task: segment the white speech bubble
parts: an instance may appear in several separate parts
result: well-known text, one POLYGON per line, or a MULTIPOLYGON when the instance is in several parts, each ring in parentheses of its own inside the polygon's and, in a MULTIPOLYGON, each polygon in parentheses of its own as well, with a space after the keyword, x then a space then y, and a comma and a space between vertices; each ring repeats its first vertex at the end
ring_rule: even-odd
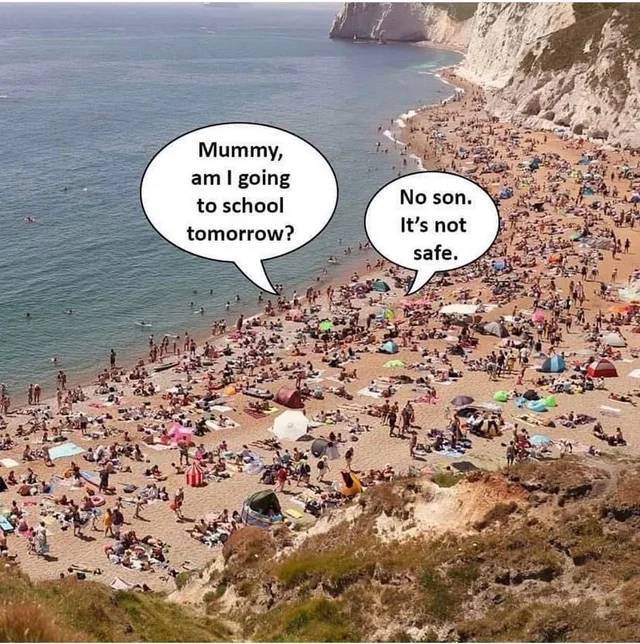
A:
POLYGON ((141 179, 140 196, 143 209, 151 225, 168 241, 186 252, 212 260, 232 262, 258 287, 272 294, 275 290, 263 266, 264 260, 281 256, 299 248, 313 239, 326 227, 334 212, 338 197, 337 179, 328 161, 315 147, 297 135, 273 126, 241 122, 210 125, 185 133, 164 146, 149 163, 141 179))
POLYGON ((495 202, 483 188, 464 177, 444 172, 424 171, 406 175, 392 181, 380 189, 369 202, 365 217, 366 233, 374 248, 389 261, 408 269, 415 270, 416 274, 407 295, 417 292, 439 271, 447 271, 462 267, 482 256, 493 244, 499 231, 500 219, 495 202))

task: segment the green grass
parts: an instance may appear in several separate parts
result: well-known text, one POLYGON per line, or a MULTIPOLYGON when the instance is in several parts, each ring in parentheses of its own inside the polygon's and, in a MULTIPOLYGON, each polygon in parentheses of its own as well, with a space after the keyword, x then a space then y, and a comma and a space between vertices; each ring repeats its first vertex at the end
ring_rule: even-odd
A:
POLYGON ((266 616, 259 618, 259 623, 255 634, 251 639, 258 641, 305 642, 339 642, 358 641, 362 638, 351 622, 341 603, 323 598, 313 598, 308 600, 289 603, 269 612, 266 616))
POLYGON ((32 582, 17 570, 0 572, 0 640, 5 641, 64 641, 69 640, 92 641, 222 641, 230 639, 230 631, 218 620, 201 615, 190 609, 167 601, 163 595, 155 593, 114 592, 105 585, 86 580, 80 581, 70 577, 54 581, 32 582))
POLYGON ((357 548, 342 548, 337 550, 324 552, 304 551, 294 555, 276 566, 275 575, 285 587, 295 586, 305 582, 313 582, 324 578, 336 585, 343 585, 347 582, 371 571, 375 562, 367 555, 366 551, 359 552, 357 548))

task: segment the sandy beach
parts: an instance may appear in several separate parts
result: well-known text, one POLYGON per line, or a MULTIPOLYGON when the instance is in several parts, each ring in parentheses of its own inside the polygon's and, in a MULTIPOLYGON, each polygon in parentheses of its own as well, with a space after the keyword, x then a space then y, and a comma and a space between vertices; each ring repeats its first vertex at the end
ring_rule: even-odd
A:
POLYGON ((408 273, 380 261, 373 252, 355 249, 327 283, 309 284, 311 294, 284 292, 268 314, 230 325, 223 336, 198 335, 168 340, 168 355, 135 367, 130 357, 118 356, 116 366, 82 388, 83 400, 66 400, 76 381, 45 403, 11 408, 0 423, 5 439, 0 474, 9 485, 0 502, 13 531, 6 543, 24 571, 34 579, 56 578, 75 565, 96 581, 144 585, 157 590, 174 590, 176 574, 205 566, 220 546, 213 542, 238 526, 219 513, 240 511, 247 495, 275 485, 261 482, 264 466, 289 464, 289 481, 278 495, 285 518, 301 529, 315 519, 304 511, 304 499, 350 503, 339 494, 348 449, 353 448, 350 470, 367 485, 414 468, 428 472, 454 468, 461 463, 488 470, 503 467, 514 430, 526 431, 521 458, 559 458, 566 449, 591 460, 608 451, 637 456, 640 452, 637 424, 638 380, 628 375, 640 368, 640 325, 632 295, 640 245, 637 204, 631 203, 639 157, 560 133, 536 131, 493 120, 483 110, 483 92, 448 73, 442 76, 464 91, 445 104, 418 110, 394 136, 404 143, 391 142, 380 127, 378 153, 396 146, 406 172, 422 167, 469 175, 498 199, 503 229, 493 247, 474 264, 434 280, 411 299, 403 295, 408 273), (323 479, 317 483, 318 458, 309 453, 310 441, 275 440, 271 427, 287 407, 271 400, 267 414, 256 411, 247 389, 301 391, 311 437, 326 437, 338 451, 323 479), (200 459, 207 481, 201 488, 188 486, 180 462, 184 444, 169 435, 176 424, 189 434, 189 464, 200 459), (104 511, 119 506, 124 518, 121 534, 136 531, 125 550, 114 552, 115 538, 104 534, 104 511), (386 400, 398 406, 398 426, 408 402, 413 411, 405 436, 392 435, 380 412, 386 400), (314 486, 308 490, 293 475, 299 462, 293 450, 306 453, 314 486), (586 368, 599 356, 611 361, 618 377, 585 376, 586 368), (528 390, 557 403, 537 412, 520 398, 528 390), (211 547, 188 534, 203 518, 214 538, 211 547), (41 520, 46 533, 47 553, 31 553, 41 520), (619 428, 626 444, 614 444, 593 435, 597 423, 609 437, 619 428), (555 355, 567 365, 563 371, 542 373, 537 369, 555 355), (442 314, 442 307, 455 304, 474 308, 470 316, 442 314), (183 521, 171 509, 177 489, 184 488, 183 521), (44 462, 49 449, 72 445, 71 454, 44 462), (470 396, 468 415, 461 415, 452 401, 459 396, 470 396), (94 484, 106 470, 113 493, 99 492, 94 484), (72 501, 79 505, 83 528, 75 536, 72 501), (398 348, 392 355, 378 351, 389 340, 398 348), (100 463, 84 458, 102 446, 100 463), (622 337, 621 347, 604 340, 611 334, 622 337), (486 331, 485 325, 496 322, 498 336, 486 331), (484 424, 474 434, 469 418, 484 424), (493 419, 497 431, 481 435, 493 419), (166 488, 167 498, 154 498, 159 488, 166 488), (376 279, 390 289, 373 289, 376 279), (496 392, 506 392, 508 400, 502 403, 496 392), (100 504, 93 510, 86 496, 100 504))

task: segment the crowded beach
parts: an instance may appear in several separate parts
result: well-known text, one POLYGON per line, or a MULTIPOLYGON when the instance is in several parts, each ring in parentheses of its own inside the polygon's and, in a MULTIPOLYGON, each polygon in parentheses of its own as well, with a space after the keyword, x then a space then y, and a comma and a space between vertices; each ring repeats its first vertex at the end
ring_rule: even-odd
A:
POLYGON ((400 476, 510 467, 518 461, 568 458, 601 459, 610 454, 639 455, 636 406, 640 400, 640 269, 636 223, 640 214, 640 167, 637 155, 560 131, 536 131, 517 123, 500 122, 485 112, 483 92, 448 73, 447 78, 458 87, 453 97, 396 124, 391 138, 380 125, 376 153, 387 154, 396 173, 424 168, 450 170, 480 183, 497 200, 502 228, 494 246, 476 262, 449 274, 438 274, 418 295, 404 296, 413 275, 380 259, 363 242, 358 249, 341 249, 330 263, 339 263, 341 253, 358 256, 357 268, 326 284, 310 286, 304 294, 285 291, 260 298, 261 314, 238 318, 231 326, 216 321, 205 338, 182 330, 181 335, 148 338, 148 356, 132 365, 113 348, 92 384, 77 383, 61 368, 55 392, 31 384, 25 404, 13 404, 21 395, 0 384, 0 551, 8 564, 15 562, 36 580, 70 575, 102 581, 119 590, 131 588, 172 590, 179 575, 207 564, 233 531, 248 523, 266 529, 283 522, 302 532, 321 517, 353 502, 363 490, 400 476))

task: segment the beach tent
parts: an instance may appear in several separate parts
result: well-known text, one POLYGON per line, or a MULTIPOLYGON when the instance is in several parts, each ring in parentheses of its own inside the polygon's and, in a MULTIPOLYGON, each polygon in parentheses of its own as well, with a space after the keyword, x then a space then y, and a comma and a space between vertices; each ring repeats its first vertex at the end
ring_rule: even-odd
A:
POLYGON ((252 525, 263 528, 269 528, 272 524, 283 520, 281 507, 278 499, 275 493, 270 490, 263 490, 254 493, 245 499, 241 513, 241 518, 244 523, 248 525, 252 525))
POLYGON ((542 401, 547 408, 552 408, 557 406, 558 405, 556 397, 552 395, 545 397, 542 401))
POLYGON ((535 390, 529 389, 523 394, 523 398, 524 398, 529 401, 535 401, 539 399, 539 396, 535 390))
POLYGON ((324 332, 332 330, 334 327, 333 323, 329 320, 328 319, 320 322, 319 326, 319 330, 324 332))
POLYGON ((499 322, 493 321, 495 322, 489 322, 484 325, 483 329, 484 333, 492 335, 501 338, 507 337, 509 334, 505 326, 499 322))
POLYGON ((187 485, 193 487, 199 487, 203 485, 204 481, 204 476, 203 471, 199 465, 195 462, 185 471, 186 483, 187 485))
POLYGON ((593 378, 600 378, 617 377, 618 375, 617 371, 613 363, 607 359, 601 358, 593 361, 587 368, 587 375, 593 378))
POLYGON ((181 442, 191 443, 193 439, 193 433, 191 429, 183 426, 179 422, 174 422, 170 427, 167 433, 171 443, 174 444, 183 443, 181 442))
POLYGON ((291 409, 300 409, 304 407, 302 399, 298 390, 286 387, 281 387, 274 398, 275 402, 291 409))
POLYGON ((469 405, 474 402, 474 398, 470 396, 466 395, 458 395, 451 400, 451 404, 456 407, 463 407, 469 405))
POLYGON ((526 407, 530 410, 539 413, 546 412, 547 408, 542 400, 530 400, 526 403, 526 407))
POLYGON ((386 292, 390 291, 390 287, 385 281, 378 279, 373 282, 371 287, 373 291, 380 292, 386 292))
POLYGON ((558 373, 563 372, 566 368, 566 364, 564 359, 559 355, 552 355, 545 360, 539 370, 539 371, 547 373, 558 373))
POLYGON ((612 332, 607 334, 602 337, 602 343, 608 346, 618 348, 625 347, 626 343, 624 339, 620 334, 615 332, 612 332))
POLYGON ((505 269, 507 265, 505 260, 503 259, 497 259, 493 261, 493 268, 498 271, 501 271, 505 269))
POLYGON ((327 450, 329 443, 328 439, 322 438, 318 438, 313 441, 311 447, 311 451, 313 455, 317 458, 319 458, 325 454, 327 450))
POLYGON ((342 495, 348 497, 354 496, 363 490, 360 481, 352 472, 342 471, 341 474, 343 486, 339 489, 342 495))
POLYGON ((396 315, 394 310, 388 307, 379 311, 376 315, 376 319, 382 320, 383 319, 388 321, 395 319, 396 315))
POLYGON ((278 438, 282 440, 295 441, 306 434, 309 425, 309 421, 303 412, 295 410, 288 410, 275 418, 273 425, 273 431, 278 438))
POLYGON ((507 402, 509 398, 509 393, 503 390, 500 390, 495 393, 493 397, 495 401, 502 402, 507 402))
POLYGON ((397 344, 393 341, 389 340, 383 344, 380 349, 380 352, 388 354, 393 354, 398 353, 399 349, 397 344))

